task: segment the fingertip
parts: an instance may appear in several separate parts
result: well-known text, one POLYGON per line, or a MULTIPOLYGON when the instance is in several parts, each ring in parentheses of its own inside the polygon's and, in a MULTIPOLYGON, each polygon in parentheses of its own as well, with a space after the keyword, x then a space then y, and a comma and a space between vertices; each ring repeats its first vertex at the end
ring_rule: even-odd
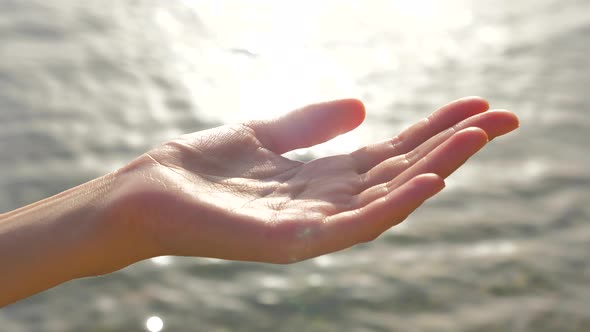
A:
POLYGON ((357 99, 352 99, 353 102, 356 106, 358 116, 359 124, 363 122, 365 120, 366 116, 366 108, 364 104, 361 100, 357 99))
POLYGON ((439 175, 435 173, 425 173, 416 176, 412 181, 414 185, 432 187, 437 192, 441 190, 445 187, 445 183, 444 178, 439 175))
POLYGON ((471 127, 478 127, 485 131, 490 141, 496 137, 506 134, 518 128, 519 124, 517 116, 512 112, 500 109, 493 109, 464 120, 457 128, 462 128, 466 126, 471 127))
POLYGON ((359 126, 364 120, 366 116, 366 109, 364 104, 361 100, 354 98, 350 98, 346 99, 342 99, 334 101, 333 102, 337 104, 340 109, 347 112, 346 117, 350 120, 346 123, 349 127, 346 128, 347 131, 351 130, 359 126))
POLYGON ((485 144, 490 140, 486 131, 478 127, 469 127, 459 131, 454 135, 457 139, 461 139, 472 142, 485 144))
POLYGON ((508 132, 516 129, 520 127, 520 121, 518 117, 514 112, 504 109, 496 109, 492 112, 502 114, 503 124, 504 128, 506 128, 508 132))

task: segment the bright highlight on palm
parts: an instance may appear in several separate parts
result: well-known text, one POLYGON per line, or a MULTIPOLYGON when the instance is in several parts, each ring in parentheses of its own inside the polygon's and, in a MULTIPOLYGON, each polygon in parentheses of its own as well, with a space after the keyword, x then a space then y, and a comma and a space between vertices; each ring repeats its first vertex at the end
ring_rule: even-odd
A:
POLYGON ((168 254, 213 257, 226 259, 290 263, 346 248, 361 242, 373 240, 384 231, 402 221, 426 200, 444 188, 444 179, 493 138, 507 133, 518 127, 518 120, 512 112, 501 110, 488 110, 487 102, 479 98, 465 98, 446 105, 393 138, 364 147, 354 152, 303 162, 291 160, 282 156, 285 152, 321 143, 358 126, 364 119, 365 111, 361 102, 350 99, 310 105, 275 119, 225 126, 182 136, 147 153, 126 167, 139 175, 134 184, 135 209, 131 219, 149 232, 154 255, 168 254))

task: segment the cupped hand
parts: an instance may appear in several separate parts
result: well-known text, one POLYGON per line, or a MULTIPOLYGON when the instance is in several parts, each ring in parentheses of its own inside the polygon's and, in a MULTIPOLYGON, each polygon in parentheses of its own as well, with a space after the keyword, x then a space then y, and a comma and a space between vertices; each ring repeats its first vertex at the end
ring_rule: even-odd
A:
POLYGON ((512 112, 501 110, 489 110, 486 100, 472 97, 461 99, 446 105, 393 138, 369 145, 351 153, 327 157, 305 162, 291 160, 281 155, 289 151, 318 144, 357 127, 364 120, 365 112, 361 101, 350 99, 310 105, 274 119, 223 126, 182 136, 148 152, 124 168, 122 172, 130 175, 127 219, 132 228, 142 234, 142 245, 151 248, 150 255, 178 255, 279 263, 295 262, 352 246, 358 243, 372 240, 386 230, 402 221, 426 200, 444 188, 444 179, 493 138, 518 128, 518 120, 512 112))

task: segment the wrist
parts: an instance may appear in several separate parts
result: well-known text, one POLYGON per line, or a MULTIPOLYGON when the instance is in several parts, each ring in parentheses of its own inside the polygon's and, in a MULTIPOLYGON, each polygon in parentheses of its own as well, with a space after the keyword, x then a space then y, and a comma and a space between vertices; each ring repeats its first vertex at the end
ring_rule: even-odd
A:
POLYGON ((0 266, 10 267, 0 274, 0 283, 4 286, 0 296, 0 306, 76 278, 98 275, 112 272, 141 259, 145 253, 134 246, 135 238, 129 236, 119 217, 125 215, 116 209, 125 202, 118 200, 118 186, 122 178, 115 172, 35 203, 0 216, 0 266))
POLYGON ((135 239, 137 246, 133 249, 141 259, 164 255, 204 256, 201 239, 197 236, 203 224, 198 221, 208 212, 194 200, 196 192, 192 191, 185 191, 181 182, 187 180, 175 178, 178 174, 157 162, 151 156, 146 154, 133 161, 116 172, 117 184, 110 210, 115 217, 109 218, 119 224, 115 227, 128 237, 135 239), (182 245, 190 241, 190 245, 182 245))
POLYGON ((139 261, 158 255, 158 249, 149 239, 149 232, 141 211, 145 209, 146 202, 142 202, 138 194, 146 184, 142 176, 141 168, 126 166, 105 176, 105 181, 110 183, 98 210, 100 211, 97 215, 95 228, 101 239, 97 241, 103 253, 103 264, 99 264, 89 275, 99 275, 111 273, 139 261))

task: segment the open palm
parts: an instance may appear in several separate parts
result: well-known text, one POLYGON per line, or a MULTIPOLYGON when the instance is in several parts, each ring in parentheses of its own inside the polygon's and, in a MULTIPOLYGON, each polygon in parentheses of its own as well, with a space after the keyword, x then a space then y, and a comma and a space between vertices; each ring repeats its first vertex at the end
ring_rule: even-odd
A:
POLYGON ((427 199, 444 187, 444 179, 487 143, 488 139, 507 133, 519 126, 516 117, 508 111, 487 111, 488 104, 480 98, 465 98, 447 105, 393 138, 364 147, 351 153, 302 162, 285 158, 282 154, 291 150, 315 145, 357 127, 364 119, 364 107, 358 100, 342 100, 308 106, 272 120, 229 125, 182 136, 147 153, 130 164, 126 170, 136 175, 132 191, 135 204, 134 219, 154 249, 152 255, 172 254, 282 263, 293 262, 346 248, 358 243, 373 240, 384 231, 403 220, 427 199))

